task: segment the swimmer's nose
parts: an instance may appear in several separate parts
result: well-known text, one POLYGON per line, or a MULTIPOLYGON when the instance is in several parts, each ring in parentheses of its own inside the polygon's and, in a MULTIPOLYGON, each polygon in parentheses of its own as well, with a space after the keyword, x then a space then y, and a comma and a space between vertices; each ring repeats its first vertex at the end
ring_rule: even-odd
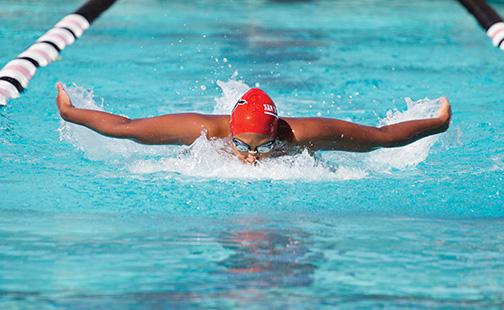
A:
POLYGON ((256 163, 257 159, 256 157, 251 155, 250 153, 246 158, 246 162, 250 164, 252 164, 256 163))

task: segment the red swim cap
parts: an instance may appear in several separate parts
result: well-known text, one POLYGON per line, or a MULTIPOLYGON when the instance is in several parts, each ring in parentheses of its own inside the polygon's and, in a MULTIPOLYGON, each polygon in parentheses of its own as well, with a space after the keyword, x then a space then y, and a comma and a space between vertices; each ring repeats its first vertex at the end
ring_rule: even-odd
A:
POLYGON ((278 124, 278 118, 276 106, 270 97, 263 91, 257 88, 252 88, 245 93, 238 101, 232 111, 230 125, 232 136, 242 133, 256 133, 271 136, 276 135, 278 124))

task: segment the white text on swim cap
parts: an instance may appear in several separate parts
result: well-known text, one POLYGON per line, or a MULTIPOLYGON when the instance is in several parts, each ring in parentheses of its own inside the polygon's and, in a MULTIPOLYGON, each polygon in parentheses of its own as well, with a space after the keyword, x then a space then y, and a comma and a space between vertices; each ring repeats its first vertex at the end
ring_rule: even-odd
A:
POLYGON ((263 104, 264 109, 264 113, 267 114, 271 115, 276 117, 277 115, 277 111, 275 106, 273 105, 267 104, 263 104))

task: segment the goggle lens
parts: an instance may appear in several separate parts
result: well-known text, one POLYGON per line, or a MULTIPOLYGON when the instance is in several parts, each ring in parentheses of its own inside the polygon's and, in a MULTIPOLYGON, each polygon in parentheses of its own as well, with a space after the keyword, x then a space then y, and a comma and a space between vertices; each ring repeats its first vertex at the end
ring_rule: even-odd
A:
MULTIPOLYGON (((275 144, 275 140, 272 140, 260 145, 256 147, 256 151, 259 153, 267 153, 273 150, 275 144)), ((240 140, 236 138, 232 138, 232 141, 238 151, 243 152, 248 152, 252 151, 251 147, 247 144, 240 140)))
POLYGON ((232 140, 235 146, 238 150, 238 151, 243 152, 248 152, 250 148, 248 144, 246 144, 243 142, 237 139, 233 138, 232 140))
POLYGON ((257 145, 257 149, 256 147, 258 153, 266 153, 271 152, 275 144, 275 141, 273 140, 258 146, 257 145))

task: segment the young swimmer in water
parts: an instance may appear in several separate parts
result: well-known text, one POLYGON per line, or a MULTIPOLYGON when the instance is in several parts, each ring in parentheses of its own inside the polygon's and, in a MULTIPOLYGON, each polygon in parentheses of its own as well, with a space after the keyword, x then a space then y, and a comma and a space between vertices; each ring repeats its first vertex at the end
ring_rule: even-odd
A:
POLYGON ((67 121, 87 127, 105 136, 117 138, 130 139, 143 144, 168 144, 191 145, 204 131, 208 139, 216 138, 228 140, 233 153, 242 161, 251 164, 268 157, 283 155, 294 149, 307 149, 311 151, 324 150, 334 150, 358 152, 368 152, 381 147, 397 147, 406 145, 424 137, 444 132, 448 129, 451 116, 450 104, 446 98, 442 97, 437 117, 403 122, 378 128, 335 119, 315 117, 299 118, 278 116, 275 104, 265 92, 257 88, 250 89, 238 100, 230 115, 209 115, 193 113, 171 114, 148 118, 130 120, 125 117, 104 112, 74 107, 62 84, 58 83, 57 107, 62 118, 67 121))

